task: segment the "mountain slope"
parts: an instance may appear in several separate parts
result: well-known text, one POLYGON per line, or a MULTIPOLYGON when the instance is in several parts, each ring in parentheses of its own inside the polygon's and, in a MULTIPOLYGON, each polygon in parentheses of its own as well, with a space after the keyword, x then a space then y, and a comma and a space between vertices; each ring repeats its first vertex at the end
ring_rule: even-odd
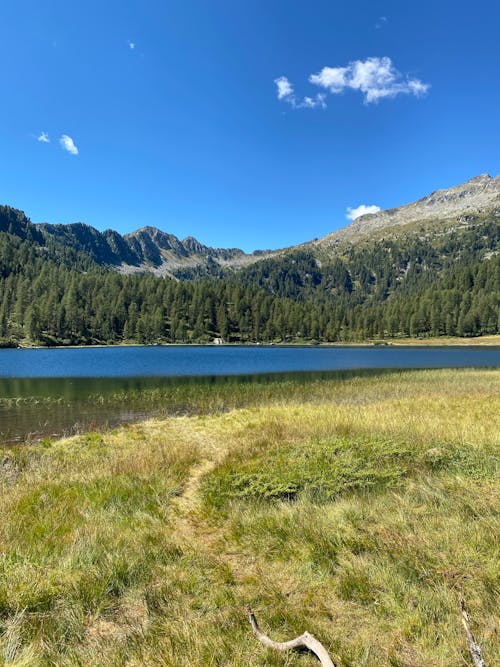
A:
POLYGON ((271 251, 258 251, 250 255, 237 248, 222 249, 209 247, 201 243, 192 236, 187 237, 181 241, 175 236, 164 232, 154 227, 147 226, 122 237, 124 241, 134 254, 135 262, 126 261, 125 256, 120 267, 123 272, 139 271, 149 271, 157 275, 170 275, 181 278, 189 278, 216 273, 219 268, 238 268, 257 261, 263 257, 271 255, 271 251))
POLYGON ((482 174, 462 184, 446 189, 438 190, 412 203, 399 207, 361 216, 356 219, 348 226, 311 243, 316 246, 329 247, 344 242, 357 242, 360 238, 379 237, 389 232, 394 234, 409 233, 417 228, 434 229, 456 225, 466 226, 472 216, 491 214, 500 219, 500 175, 494 178, 487 174, 482 174))
POLYGON ((319 239, 306 243, 264 260, 242 270, 240 280, 253 282, 275 295, 282 297, 323 300, 347 295, 351 302, 361 303, 395 298, 397 294, 409 294, 437 280, 438 276, 458 265, 465 269, 499 256, 500 248, 500 176, 495 178, 484 174, 456 187, 438 191, 411 204, 360 217, 348 226, 319 239))
POLYGON ((83 223, 75 223, 67 225, 42 223, 32 224, 22 212, 6 206, 0 207, 0 232, 8 232, 22 239, 29 233, 31 242, 60 253, 64 251, 87 256, 89 260, 103 266, 114 267, 125 273, 149 271, 157 275, 178 277, 187 279, 220 274, 221 269, 238 269, 272 257, 278 258, 297 249, 312 253, 320 262, 342 252, 351 244, 384 238, 453 232, 470 226, 479 219, 500 220, 500 176, 494 177, 484 174, 455 187, 437 191, 411 204, 359 217, 349 225, 322 238, 283 250, 272 251, 268 250, 247 254, 236 248, 210 248, 191 236, 182 240, 155 227, 147 226, 123 236, 110 229, 103 232, 83 223))
POLYGON ((0 340, 9 345, 29 340, 47 344, 83 344, 129 340, 139 342, 207 342, 218 336, 234 342, 271 341, 338 341, 385 337, 500 334, 500 231, 499 178, 481 176, 453 189, 439 191, 415 203, 358 220, 345 229, 321 239, 284 250, 247 255, 238 249, 212 249, 189 237, 183 240, 149 226, 123 236, 111 230, 101 232, 81 223, 70 225, 32 224, 21 211, 0 206, 0 340))
POLYGON ((77 256, 102 266, 113 267, 125 273, 136 272, 149 272, 159 275, 167 276, 192 277, 189 272, 196 274, 196 268, 201 275, 206 275, 218 268, 238 268, 272 255, 273 251, 258 251, 248 254, 237 248, 226 249, 212 248, 204 245, 193 237, 187 237, 182 241, 172 234, 166 233, 154 227, 147 226, 124 236, 111 229, 101 232, 90 226, 81 222, 66 224, 32 223, 23 211, 7 206, 0 206, 0 233, 9 234, 11 240, 16 242, 29 240, 32 245, 42 251, 46 256, 61 259, 63 255, 70 255, 75 262, 77 256))
MULTIPOLYGON (((38 239, 41 244, 49 240, 60 246, 66 246, 77 252, 87 254, 91 260, 100 265, 112 266, 125 273, 140 271, 152 272, 157 275, 176 275, 182 271, 198 269, 202 273, 208 273, 215 267, 239 267, 257 260, 271 252, 259 252, 249 255, 238 249, 219 249, 205 246, 191 236, 181 241, 172 234, 166 233, 154 227, 147 226, 129 234, 122 236, 112 229, 101 232, 90 226, 82 223, 75 223, 67 225, 41 223, 33 226, 39 234, 38 239)), ((2 228, 0 219, 0 232, 2 228)), ((25 219, 24 226, 28 224, 25 219)))

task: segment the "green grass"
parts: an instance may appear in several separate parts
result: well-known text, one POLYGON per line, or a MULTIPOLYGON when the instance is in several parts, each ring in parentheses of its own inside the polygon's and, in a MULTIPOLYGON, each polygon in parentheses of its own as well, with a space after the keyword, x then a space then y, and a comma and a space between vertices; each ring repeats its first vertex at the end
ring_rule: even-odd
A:
POLYGON ((495 462, 494 453, 487 448, 482 452, 470 446, 449 445, 443 448, 433 447, 427 450, 410 443, 373 437, 334 437, 304 441, 297 445, 280 446, 261 452, 252 457, 242 456, 237 452, 206 479, 203 490, 206 501, 217 509, 221 509, 234 499, 253 500, 296 500, 306 498, 317 503, 331 502, 341 495, 357 489, 371 492, 384 489, 401 487, 409 476, 441 471, 479 478, 493 476, 495 462))
MULTIPOLYGON (((263 627, 276 639, 288 639, 308 629, 328 647, 339 667, 445 667, 471 664, 459 618, 458 599, 465 597, 488 667, 495 664, 500 649, 495 619, 499 588, 498 563, 498 456, 500 440, 500 370, 441 370, 404 372, 287 384, 288 392, 250 385, 245 406, 245 389, 239 388, 232 397, 241 407, 230 409, 230 397, 208 414, 149 421, 106 432, 0 451, 0 665, 138 667, 144 665, 304 666, 318 664, 307 654, 274 654, 255 641, 244 613, 245 603, 253 606, 263 627)), ((207 408, 206 396, 198 407, 193 399, 192 412, 207 408)))

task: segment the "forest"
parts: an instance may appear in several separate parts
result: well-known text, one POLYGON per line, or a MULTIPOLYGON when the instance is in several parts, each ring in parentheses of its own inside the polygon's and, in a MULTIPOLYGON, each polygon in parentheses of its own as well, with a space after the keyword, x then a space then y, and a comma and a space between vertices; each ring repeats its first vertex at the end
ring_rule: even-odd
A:
POLYGON ((500 227, 496 220, 480 217, 445 233, 416 231, 348 245, 334 252, 327 249, 316 251, 307 246, 262 260, 246 268, 173 277, 158 277, 149 272, 121 273, 114 267, 98 263, 90 254, 46 238, 17 210, 0 206, 0 346, 117 344, 125 342, 148 343, 209 343, 217 336, 228 342, 339 342, 402 337, 475 336, 500 333, 500 227))

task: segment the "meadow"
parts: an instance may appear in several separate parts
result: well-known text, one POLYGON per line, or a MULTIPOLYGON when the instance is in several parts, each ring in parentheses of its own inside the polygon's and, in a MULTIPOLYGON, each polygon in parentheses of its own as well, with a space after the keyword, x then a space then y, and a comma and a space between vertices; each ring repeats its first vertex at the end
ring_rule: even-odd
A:
POLYGON ((488 667, 498 664, 499 524, 498 458, 500 441, 500 369, 461 369, 342 375, 329 379, 286 382, 190 392, 190 413, 132 424, 109 430, 0 450, 0 665, 13 667, 126 666, 304 666, 318 664, 311 654, 275 653, 255 641, 244 607, 249 603, 271 638, 284 641, 309 630, 328 648, 337 667, 454 667, 471 664, 460 619, 459 599, 465 599, 488 667))

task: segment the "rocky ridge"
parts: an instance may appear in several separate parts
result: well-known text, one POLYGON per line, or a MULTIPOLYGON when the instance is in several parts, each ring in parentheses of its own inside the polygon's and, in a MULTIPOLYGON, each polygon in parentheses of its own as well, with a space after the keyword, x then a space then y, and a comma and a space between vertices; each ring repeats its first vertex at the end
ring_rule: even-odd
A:
POLYGON ((153 226, 146 226, 124 236, 111 229, 102 232, 81 222, 66 224, 31 223, 23 212, 8 206, 0 206, 0 229, 25 239, 29 233, 31 241, 41 247, 51 247, 83 254, 98 264, 113 267, 123 273, 148 272, 158 275, 186 279, 203 276, 219 275, 221 271, 239 269, 264 259, 285 254, 298 248, 312 253, 319 261, 333 254, 345 244, 392 234, 419 233, 424 227, 427 233, 467 226, 477 217, 486 214, 500 221, 500 178, 482 174, 460 185, 436 191, 410 204, 359 217, 349 225, 324 237, 285 249, 256 251, 248 254, 237 248, 212 248, 189 236, 182 240, 153 226), (411 225, 418 225, 417 231, 411 225))
POLYGON ((363 237, 367 237, 386 229, 400 227, 417 223, 438 224, 444 221, 452 221, 462 223, 467 222, 469 216, 490 212, 500 215, 500 176, 493 177, 488 174, 483 174, 455 187, 438 190, 412 203, 395 208, 383 210, 374 214, 366 214, 355 219, 351 224, 320 239, 312 242, 313 245, 328 246, 337 244, 345 241, 350 242, 363 237))
POLYGON ((208 272, 227 267, 239 268, 271 255, 273 251, 258 251, 248 254, 237 248, 223 249, 206 246, 190 235, 182 240, 155 227, 146 226, 123 236, 111 229, 102 232, 81 222, 64 225, 43 223, 31 224, 20 211, 16 212, 25 220, 24 227, 29 226, 40 244, 51 242, 88 255, 99 264, 113 266, 123 273, 148 272, 164 276, 182 277, 194 271, 208 272))

